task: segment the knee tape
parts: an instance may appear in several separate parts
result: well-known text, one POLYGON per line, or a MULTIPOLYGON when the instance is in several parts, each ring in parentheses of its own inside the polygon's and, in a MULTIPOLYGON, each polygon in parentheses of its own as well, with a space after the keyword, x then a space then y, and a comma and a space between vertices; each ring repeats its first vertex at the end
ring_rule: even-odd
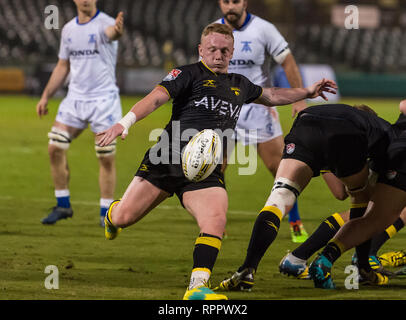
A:
POLYGON ((109 144, 103 147, 101 147, 96 144, 95 145, 96 156, 99 158, 104 157, 110 156, 115 154, 116 150, 116 140, 115 140, 109 144))
POLYGON ((52 127, 50 132, 48 133, 49 143, 58 147, 61 149, 66 150, 68 149, 72 140, 71 139, 70 134, 66 131, 57 127, 52 127))
POLYGON ((293 206, 295 202, 301 191, 300 186, 294 182, 282 177, 275 180, 272 190, 271 194, 266 202, 265 206, 277 206, 282 212, 285 216, 285 210, 286 206, 293 206))

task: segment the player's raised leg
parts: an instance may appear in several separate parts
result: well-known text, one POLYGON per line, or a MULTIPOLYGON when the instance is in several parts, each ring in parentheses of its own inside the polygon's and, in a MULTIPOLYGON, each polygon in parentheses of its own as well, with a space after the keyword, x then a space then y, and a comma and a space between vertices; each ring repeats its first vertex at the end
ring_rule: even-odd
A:
POLYGON ((114 201, 111 205, 105 217, 105 233, 106 239, 111 240, 115 239, 123 227, 127 227, 135 223, 144 217, 149 212, 169 196, 169 194, 152 184, 148 181, 140 177, 136 176, 132 181, 125 192, 121 200, 114 201))
POLYGON ((228 207, 228 197, 225 189, 218 187, 212 187, 203 189, 185 192, 183 195, 183 203, 186 208, 196 220, 200 230, 199 236, 197 237, 193 253, 193 265, 190 282, 184 296, 184 300, 227 300, 226 296, 214 292, 210 289, 209 280, 218 254, 221 247, 222 238, 226 223, 226 214, 228 207))
POLYGON ((49 140, 48 149, 51 171, 57 204, 52 210, 50 214, 41 221, 44 224, 54 224, 59 220, 74 216, 70 201, 69 180, 70 174, 67 157, 67 153, 70 146, 71 141, 79 135, 84 130, 71 127, 56 121, 48 134, 49 140))

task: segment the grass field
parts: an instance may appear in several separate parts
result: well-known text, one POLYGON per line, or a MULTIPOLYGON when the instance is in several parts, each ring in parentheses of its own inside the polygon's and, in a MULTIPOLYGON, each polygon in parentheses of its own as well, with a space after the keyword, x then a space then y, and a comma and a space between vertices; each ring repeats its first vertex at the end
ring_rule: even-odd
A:
MULTIPOLYGON (((193 244, 198 233, 197 226, 191 217, 180 205, 176 197, 171 198, 154 210, 139 223, 127 229, 114 241, 105 241, 104 230, 98 225, 99 219, 98 167, 93 145, 93 136, 89 130, 72 143, 69 153, 69 162, 71 170, 71 195, 74 212, 73 219, 61 221, 53 226, 43 226, 40 221, 54 205, 54 201, 47 150, 47 135, 55 116, 59 100, 52 100, 50 104, 50 115, 40 120, 35 113, 37 98, 24 96, 0 96, 0 137, 2 154, 0 158, 0 244, 0 299, 153 299, 181 299, 188 283, 191 269, 193 244), (43 272, 48 265, 56 265, 59 270, 59 290, 49 290, 44 287, 44 280, 49 275, 43 272)), ((346 290, 344 286, 345 275, 344 270, 350 262, 352 252, 346 253, 335 265, 332 273, 339 289, 330 291, 314 289, 312 281, 300 281, 280 275, 277 266, 287 250, 292 250, 297 246, 291 242, 287 221, 282 223, 280 233, 261 263, 256 278, 255 289, 250 293, 228 293, 229 299, 405 299, 406 279, 394 279, 387 288, 362 287, 358 290, 346 290)), ((262 207, 272 187, 273 179, 259 160, 257 174, 248 176, 238 176, 238 165, 230 166, 226 175, 229 194, 229 206, 227 230, 228 236, 223 245, 213 272, 212 283, 216 284, 237 268, 243 260, 254 220, 257 213, 262 207)), ((116 197, 120 197, 131 180, 148 146, 155 142, 148 141, 150 130, 163 127, 170 118, 171 106, 166 104, 150 116, 133 127, 126 141, 118 143, 117 165, 118 175, 116 197)), ((315 178, 299 198, 299 206, 303 222, 308 232, 312 232, 322 220, 333 213, 346 210, 349 201, 341 202, 333 198, 321 178, 315 178)), ((369 103, 385 120, 394 121, 398 114, 398 100, 344 99, 346 103, 369 103)), ((382 251, 404 249, 405 233, 401 232, 384 246, 382 251)), ((292 124, 290 107, 280 107, 279 111, 285 134, 292 124)), ((124 113, 138 100, 133 97, 122 97, 124 113)))

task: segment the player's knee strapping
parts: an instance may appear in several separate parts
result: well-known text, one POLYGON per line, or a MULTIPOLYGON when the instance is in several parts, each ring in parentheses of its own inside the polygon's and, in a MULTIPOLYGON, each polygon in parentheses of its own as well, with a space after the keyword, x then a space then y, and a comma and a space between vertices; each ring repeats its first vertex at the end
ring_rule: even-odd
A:
POLYGON ((102 147, 97 144, 95 144, 96 157, 100 158, 114 155, 116 151, 116 140, 114 140, 114 141, 107 145, 102 147))
POLYGON ((274 206, 280 209, 282 213, 282 218, 286 213, 286 207, 293 207, 299 194, 300 194, 301 190, 300 186, 296 183, 285 178, 281 177, 275 180, 272 190, 271 194, 266 202, 265 207, 274 206))
POLYGON ((50 144, 54 145, 61 149, 66 150, 68 149, 72 140, 70 134, 66 131, 57 127, 52 127, 50 132, 48 133, 49 143, 50 144))

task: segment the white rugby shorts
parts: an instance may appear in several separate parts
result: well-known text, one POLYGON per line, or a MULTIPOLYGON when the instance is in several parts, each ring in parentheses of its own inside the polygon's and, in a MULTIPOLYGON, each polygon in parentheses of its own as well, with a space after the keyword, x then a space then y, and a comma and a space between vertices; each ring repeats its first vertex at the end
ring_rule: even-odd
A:
POLYGON ((279 119, 278 111, 273 107, 274 112, 271 113, 268 107, 255 104, 250 104, 248 105, 243 105, 236 127, 234 138, 244 145, 247 145, 261 143, 271 140, 284 134, 283 133, 279 119))
POLYGON ((80 129, 84 129, 90 126, 92 132, 97 133, 106 130, 119 121, 122 117, 122 111, 119 93, 115 92, 97 98, 89 99, 79 99, 67 97, 63 100, 59 106, 58 112, 55 120, 69 126, 80 129))

